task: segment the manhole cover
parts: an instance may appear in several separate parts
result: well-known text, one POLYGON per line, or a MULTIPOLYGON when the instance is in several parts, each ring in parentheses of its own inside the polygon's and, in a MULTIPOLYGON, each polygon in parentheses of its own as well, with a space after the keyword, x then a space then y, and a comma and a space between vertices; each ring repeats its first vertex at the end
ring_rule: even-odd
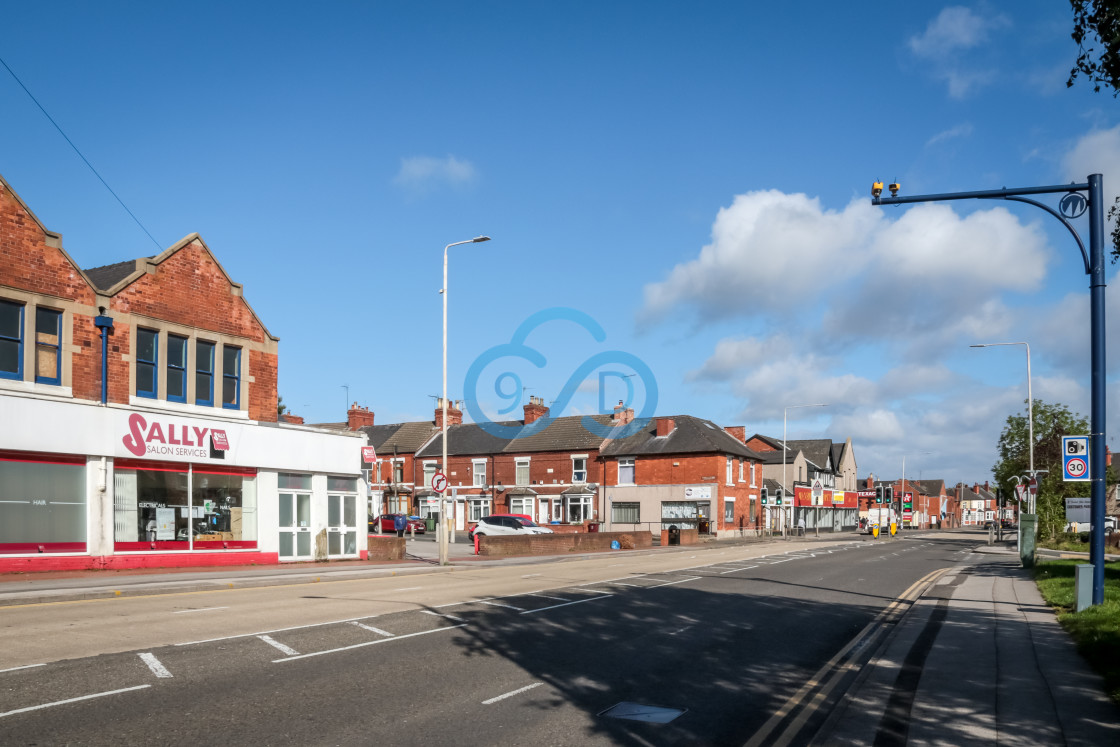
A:
POLYGON ((661 707, 628 702, 622 702, 597 714, 597 715, 623 719, 662 724, 668 723, 685 713, 688 709, 680 709, 661 707))

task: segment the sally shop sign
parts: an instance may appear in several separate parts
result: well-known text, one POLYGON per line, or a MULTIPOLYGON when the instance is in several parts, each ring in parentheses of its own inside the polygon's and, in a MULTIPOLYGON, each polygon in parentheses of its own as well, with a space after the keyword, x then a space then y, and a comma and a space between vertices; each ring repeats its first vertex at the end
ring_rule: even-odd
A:
POLYGON ((215 456, 222 458, 221 454, 211 453, 229 451, 229 441, 225 430, 194 426, 170 421, 147 420, 140 413, 132 413, 128 419, 128 434, 123 436, 122 443, 129 452, 138 457, 149 456, 179 456, 208 458, 215 456))

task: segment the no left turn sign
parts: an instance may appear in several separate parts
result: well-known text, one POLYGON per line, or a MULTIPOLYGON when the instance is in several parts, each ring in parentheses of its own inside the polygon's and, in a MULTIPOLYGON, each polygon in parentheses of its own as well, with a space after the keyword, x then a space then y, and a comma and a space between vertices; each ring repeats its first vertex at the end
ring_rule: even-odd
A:
POLYGON ((448 484, 446 476, 442 473, 436 472, 432 478, 431 487, 435 492, 443 494, 447 490, 448 484))

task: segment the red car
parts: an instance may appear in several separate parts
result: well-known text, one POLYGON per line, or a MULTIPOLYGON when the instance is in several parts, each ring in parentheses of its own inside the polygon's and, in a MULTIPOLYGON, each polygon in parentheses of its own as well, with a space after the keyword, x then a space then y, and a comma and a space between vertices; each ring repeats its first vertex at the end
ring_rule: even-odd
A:
MULTIPOLYGON (((370 519, 368 530, 370 534, 395 534, 395 518, 403 514, 383 514, 382 516, 370 519)), ((417 534, 425 534, 425 524, 421 520, 406 516, 406 524, 405 531, 417 534)))

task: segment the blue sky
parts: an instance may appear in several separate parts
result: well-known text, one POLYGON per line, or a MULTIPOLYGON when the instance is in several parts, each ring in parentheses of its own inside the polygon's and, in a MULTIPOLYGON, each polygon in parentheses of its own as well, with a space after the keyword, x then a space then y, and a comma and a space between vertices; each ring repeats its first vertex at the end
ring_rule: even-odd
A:
POLYGON ((861 476, 898 477, 906 455, 908 475, 970 481, 987 479, 1005 417, 1024 410, 1026 375, 1022 348, 969 349, 970 342, 1030 341, 1035 396, 1089 413, 1088 286, 1075 246, 1058 222, 1027 206, 957 203, 904 208, 871 207, 871 181, 900 181, 906 195, 1062 183, 1102 172, 1109 197, 1120 193, 1120 119, 1115 98, 1064 84, 1076 54, 1067 4, 1025 0, 1014 3, 456 3, 196 3, 171 9, 155 3, 27 3, 7 8, 0 36, 3 58, 157 240, 153 243, 102 186, 9 75, 0 69, 0 171, 84 268, 157 253, 192 231, 200 233, 281 344, 280 393, 307 422, 342 420, 348 397, 374 410, 378 424, 430 417, 440 388, 443 245, 486 233, 493 241, 450 249, 450 393, 494 417, 534 395, 555 403, 553 414, 589 413, 634 391, 635 409, 703 417, 780 437, 785 406, 822 402, 830 407, 789 410, 789 438, 853 438, 861 476), (526 338, 547 365, 516 359, 487 366, 474 392, 463 389, 470 363, 510 338, 527 317, 554 307, 573 308, 601 326, 601 340, 572 318, 546 321, 526 338), (608 362, 577 383, 572 375, 595 355, 608 362), (650 374, 627 378, 626 355, 642 360, 650 374))

